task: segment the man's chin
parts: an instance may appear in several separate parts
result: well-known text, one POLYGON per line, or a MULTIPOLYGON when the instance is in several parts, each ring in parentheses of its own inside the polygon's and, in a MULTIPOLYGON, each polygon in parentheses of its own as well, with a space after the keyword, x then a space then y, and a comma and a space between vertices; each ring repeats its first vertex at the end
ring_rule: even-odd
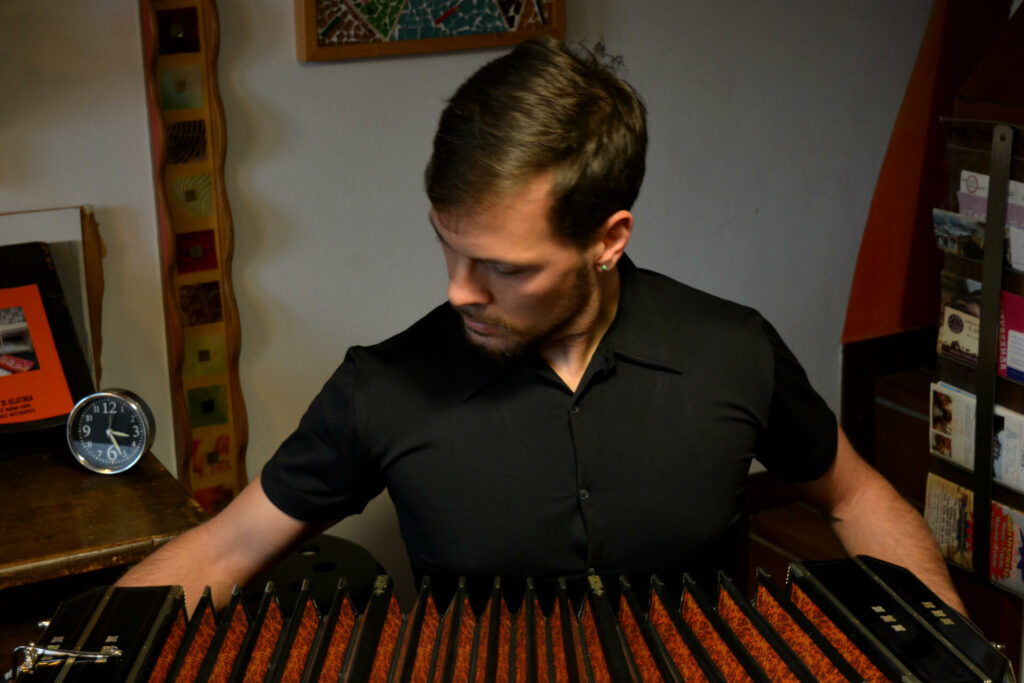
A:
POLYGON ((464 330, 467 340, 472 348, 485 355, 492 358, 502 360, 514 358, 523 355, 525 346, 516 340, 507 337, 501 338, 497 335, 480 333, 466 326, 464 330))

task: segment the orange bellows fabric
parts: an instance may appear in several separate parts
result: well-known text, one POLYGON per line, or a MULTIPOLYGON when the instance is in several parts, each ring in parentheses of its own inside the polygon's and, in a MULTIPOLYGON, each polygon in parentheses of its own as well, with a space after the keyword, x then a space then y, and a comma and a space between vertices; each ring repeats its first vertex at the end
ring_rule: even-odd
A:
POLYGON ((84 680, 172 682, 193 681, 255 681, 303 683, 345 681, 487 682, 768 681, 926 680, 937 681, 1002 680, 1010 665, 965 620, 948 611, 907 570, 866 558, 791 565, 785 589, 759 571, 755 601, 749 601, 721 574, 715 600, 709 600, 695 583, 683 576, 680 594, 670 592, 656 576, 635 588, 627 578, 582 577, 545 584, 542 590, 529 581, 514 594, 498 581, 471 600, 464 581, 440 612, 427 580, 409 613, 401 612, 389 577, 378 577, 370 595, 352 599, 341 584, 327 612, 321 613, 305 585, 290 612, 282 609, 270 585, 255 609, 243 604, 240 590, 219 616, 215 614, 207 591, 190 620, 185 621, 183 592, 178 588, 98 588, 63 606, 39 642, 117 643, 124 651, 103 664, 50 665, 14 678, 17 683, 84 680), (96 633, 77 633, 87 623, 96 633), (65 670, 85 677, 59 676, 65 670))

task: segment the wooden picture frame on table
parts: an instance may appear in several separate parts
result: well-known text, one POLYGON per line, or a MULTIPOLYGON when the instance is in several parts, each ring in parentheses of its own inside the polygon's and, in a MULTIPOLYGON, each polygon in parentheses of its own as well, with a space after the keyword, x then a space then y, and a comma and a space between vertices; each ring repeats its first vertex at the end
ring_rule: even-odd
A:
POLYGON ((10 454, 30 448, 40 439, 53 440, 63 434, 64 424, 76 401, 94 391, 93 378, 72 320, 72 315, 59 280, 49 245, 42 241, 0 246, 0 437, 1 451, 10 454))
POLYGON ((565 39, 565 0, 407 0, 403 2, 380 0, 361 2, 349 0, 294 0, 297 56, 303 62, 400 55, 516 45, 532 36, 548 34, 565 39))
POLYGON ((102 372, 101 362, 102 340, 102 305, 105 286, 103 271, 103 261, 106 251, 92 206, 74 206, 0 213, 0 246, 23 243, 28 240, 46 243, 69 307, 77 336, 88 365, 93 385, 99 388, 102 372))

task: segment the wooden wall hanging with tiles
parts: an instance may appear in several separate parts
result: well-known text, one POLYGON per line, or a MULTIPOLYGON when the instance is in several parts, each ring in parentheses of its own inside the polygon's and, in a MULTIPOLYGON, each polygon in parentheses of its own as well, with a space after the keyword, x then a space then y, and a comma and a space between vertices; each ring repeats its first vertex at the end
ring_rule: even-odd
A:
POLYGON ((224 185, 226 130, 222 103, 219 94, 216 65, 219 46, 219 20, 214 0, 140 0, 147 92, 156 195, 178 478, 209 513, 223 508, 246 484, 245 449, 247 442, 247 419, 237 371, 240 342, 239 320, 231 280, 230 266, 233 249, 233 224, 224 185))

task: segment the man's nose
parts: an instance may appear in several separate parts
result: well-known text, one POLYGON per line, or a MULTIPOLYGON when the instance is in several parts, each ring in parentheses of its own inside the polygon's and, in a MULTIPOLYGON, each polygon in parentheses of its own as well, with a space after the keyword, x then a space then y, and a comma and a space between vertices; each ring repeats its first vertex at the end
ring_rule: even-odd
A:
POLYGON ((490 293, 484 282, 483 276, 478 265, 467 259, 456 259, 449 267, 448 301, 455 307, 460 307, 486 304, 490 302, 490 293))

